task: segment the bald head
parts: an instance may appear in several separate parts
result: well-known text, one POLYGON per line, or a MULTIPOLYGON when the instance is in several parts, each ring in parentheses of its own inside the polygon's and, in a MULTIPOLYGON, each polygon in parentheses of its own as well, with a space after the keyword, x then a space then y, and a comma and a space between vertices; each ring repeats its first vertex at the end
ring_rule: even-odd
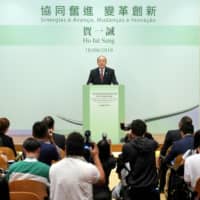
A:
POLYGON ((100 68, 104 68, 106 66, 107 62, 107 58, 105 56, 101 55, 102 56, 97 57, 97 63, 99 67, 100 68))

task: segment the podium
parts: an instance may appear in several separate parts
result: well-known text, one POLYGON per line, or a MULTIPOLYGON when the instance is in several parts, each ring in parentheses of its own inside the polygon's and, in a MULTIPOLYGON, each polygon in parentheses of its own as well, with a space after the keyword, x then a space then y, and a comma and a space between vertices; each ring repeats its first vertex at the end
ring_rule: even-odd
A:
POLYGON ((124 89, 124 85, 84 85, 83 88, 83 131, 87 130, 91 130, 91 137, 93 141, 97 142, 102 138, 102 134, 107 134, 107 137, 112 140, 112 144, 118 144, 123 133, 120 129, 120 122, 124 122, 125 116, 125 112, 124 89))

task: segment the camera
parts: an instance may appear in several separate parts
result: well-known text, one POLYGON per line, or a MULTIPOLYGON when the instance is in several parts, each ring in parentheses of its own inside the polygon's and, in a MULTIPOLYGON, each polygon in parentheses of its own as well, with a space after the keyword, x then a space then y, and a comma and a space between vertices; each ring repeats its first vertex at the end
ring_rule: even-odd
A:
POLYGON ((107 140, 107 134, 106 133, 102 133, 102 140, 107 140))
POLYGON ((129 131, 131 128, 131 124, 124 125, 126 124, 122 122, 120 124, 120 129, 124 131, 129 131))
POLYGON ((86 130, 84 134, 85 139, 84 148, 84 149, 89 150, 91 149, 89 148, 93 148, 93 143, 91 141, 91 131, 90 130, 86 130))
POLYGON ((84 158, 89 162, 93 161, 92 160, 90 153, 91 148, 95 147, 94 146, 92 142, 91 141, 91 132, 90 130, 86 130, 84 134, 84 140, 85 138, 84 147, 84 158))

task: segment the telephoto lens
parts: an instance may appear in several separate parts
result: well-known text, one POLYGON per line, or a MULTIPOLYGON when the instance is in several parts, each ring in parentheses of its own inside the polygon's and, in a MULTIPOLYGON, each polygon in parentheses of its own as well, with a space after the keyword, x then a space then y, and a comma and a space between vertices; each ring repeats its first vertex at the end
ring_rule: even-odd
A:
POLYGON ((91 135, 91 131, 90 130, 86 130, 84 134, 85 138, 84 149, 84 157, 88 162, 92 162, 92 157, 91 159, 90 151, 93 146, 91 142, 91 138, 90 140, 91 135))

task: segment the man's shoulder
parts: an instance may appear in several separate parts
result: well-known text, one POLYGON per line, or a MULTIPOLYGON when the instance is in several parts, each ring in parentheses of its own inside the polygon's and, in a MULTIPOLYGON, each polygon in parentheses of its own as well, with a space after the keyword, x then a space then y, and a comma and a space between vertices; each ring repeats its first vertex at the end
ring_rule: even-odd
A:
POLYGON ((19 162, 15 162, 11 165, 10 165, 9 169, 14 169, 20 167, 24 165, 26 165, 25 161, 17 161, 19 162))
POLYGON ((174 149, 179 150, 183 149, 188 143, 188 139, 190 140, 190 138, 186 138, 185 137, 181 139, 174 142, 173 145, 174 149))
POLYGON ((55 145, 54 145, 50 143, 45 143, 45 142, 41 144, 41 150, 42 150, 55 151, 53 150, 57 151, 55 145))
POLYGON ((175 142, 177 143, 175 144, 183 144, 187 143, 191 141, 193 141, 194 137, 191 135, 187 135, 185 136, 179 140, 175 142))
POLYGON ((47 164, 40 161, 37 161, 36 164, 37 165, 43 169, 49 170, 50 168, 47 164))
POLYGON ((97 167, 93 164, 88 162, 82 157, 75 158, 73 157, 66 157, 65 160, 66 163, 74 162, 72 163, 76 165, 84 168, 85 167, 91 168, 95 167, 95 168, 97 167))
POLYGON ((95 168, 97 167, 93 164, 86 161, 83 157, 77 158, 69 157, 67 157, 63 160, 66 160, 63 162, 67 163, 74 162, 72 163, 78 166, 84 167, 88 168, 86 167, 91 168, 95 168))
POLYGON ((185 161, 185 163, 192 163, 190 162, 194 163, 192 162, 198 162, 199 164, 200 160, 200 154, 196 154, 189 156, 185 161))
POLYGON ((129 153, 133 151, 134 149, 134 143, 135 143, 133 139, 132 141, 130 141, 124 144, 122 148, 122 153, 129 153))
POLYGON ((8 177, 9 175, 10 174, 17 172, 22 172, 24 168, 27 168, 25 161, 19 161, 17 162, 16 162, 9 166, 8 171, 8 177))
POLYGON ((114 69, 109 67, 104 68, 108 71, 113 72, 114 72, 114 69))
POLYGON ((66 169, 67 165, 66 162, 66 158, 65 158, 61 160, 60 160, 52 165, 51 164, 50 170, 51 172, 55 171, 56 172, 61 172, 62 174, 61 170, 62 172, 62 169, 66 169))
POLYGON ((173 142, 177 141, 181 139, 181 135, 179 130, 177 129, 175 130, 169 130, 166 135, 166 139, 169 141, 173 144, 173 142))
POLYGON ((176 135, 176 136, 180 134, 180 133, 179 129, 174 129, 176 130, 169 130, 167 133, 167 135, 172 136, 176 135))
POLYGON ((55 133, 54 132, 54 137, 58 139, 65 139, 65 136, 61 134, 55 133))
POLYGON ((7 141, 12 142, 13 141, 12 137, 11 137, 7 135, 2 135, 1 137, 3 141, 7 141))
POLYGON ((83 159, 71 158, 72 157, 67 157, 59 161, 51 166, 50 171, 54 171, 55 169, 55 171, 61 169, 65 169, 65 165, 66 167, 68 166, 69 171, 70 169, 69 165, 70 166, 71 166, 70 163, 73 163, 74 168, 76 165, 78 168, 90 170, 94 169, 97 167, 94 164, 90 163, 89 163, 83 159))
MULTIPOLYGON (((105 69, 107 72, 114 72, 114 69, 106 66, 105 69)), ((98 67, 91 69, 91 73, 94 73, 99 71, 99 67, 98 67)))
POLYGON ((183 143, 184 143, 183 137, 182 139, 175 141, 174 140, 173 146, 176 147, 182 144, 183 143))
POLYGON ((132 141, 128 141, 130 142, 125 143, 122 148, 124 149, 131 148, 131 145, 132 141))
POLYGON ((92 69, 91 68, 91 73, 97 72, 99 69, 100 68, 96 67, 92 69))
POLYGON ((49 172, 50 167, 46 164, 40 161, 36 161, 32 162, 22 161, 24 163, 21 165, 26 166, 32 167, 31 168, 32 172, 48 174, 49 172))
POLYGON ((90 176, 88 177, 93 176, 97 177, 99 176, 99 172, 96 166, 96 165, 87 162, 83 160, 79 162, 79 164, 78 164, 80 169, 84 171, 82 172, 86 175, 84 176, 90 176))

